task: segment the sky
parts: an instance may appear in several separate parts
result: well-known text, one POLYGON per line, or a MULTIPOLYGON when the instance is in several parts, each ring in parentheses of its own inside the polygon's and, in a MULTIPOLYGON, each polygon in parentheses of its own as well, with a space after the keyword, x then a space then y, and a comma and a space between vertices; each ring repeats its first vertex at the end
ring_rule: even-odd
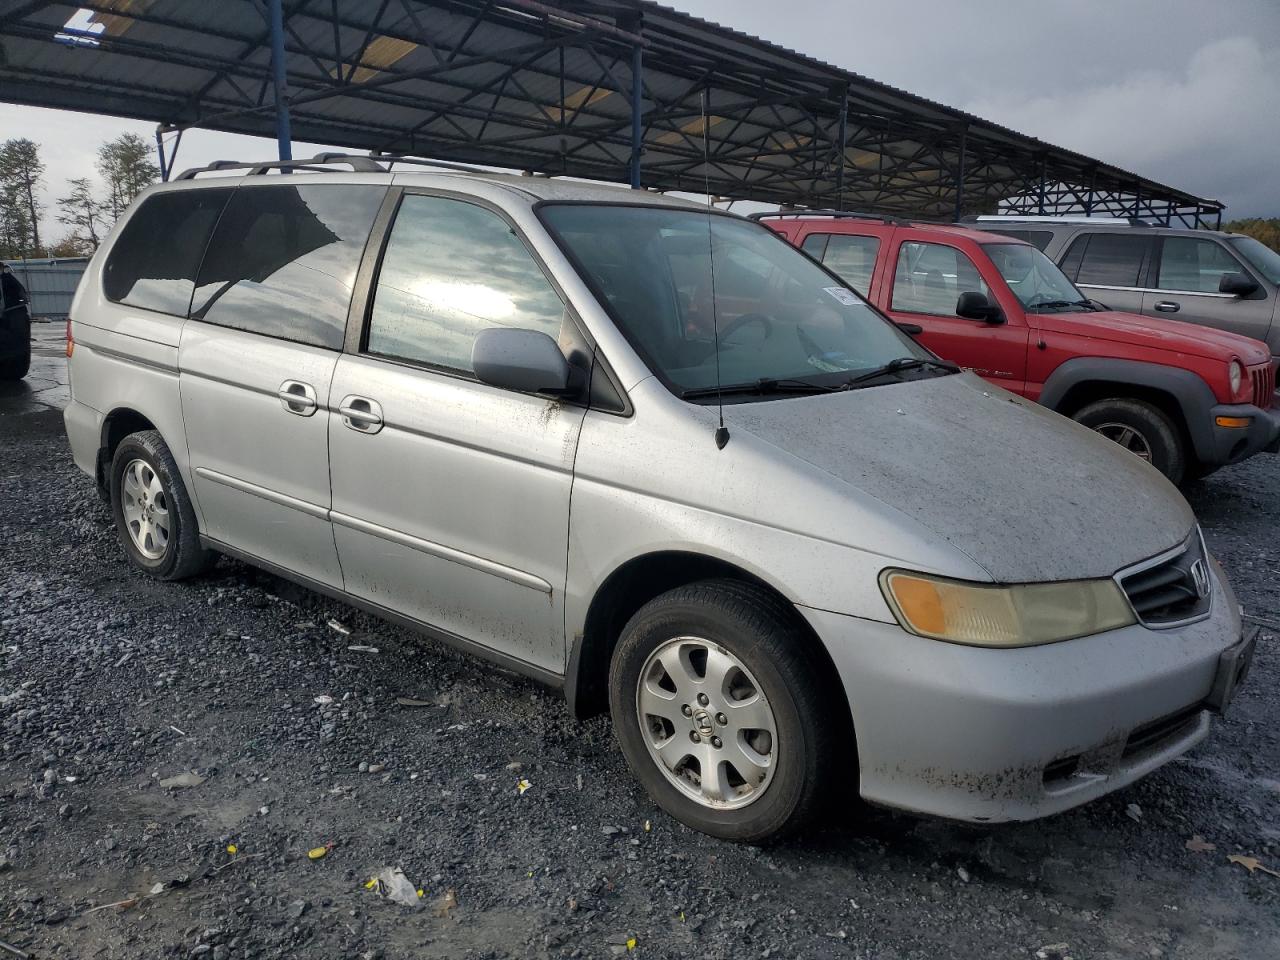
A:
MULTIPOLYGON (((1220 199, 1228 205, 1227 217, 1280 216, 1280 2, 1268 0, 914 0, 910 4, 874 0, 664 0, 678 9, 737 29, 1199 195, 1220 199)), ((151 139, 154 124, 0 104, 0 139, 22 134, 40 143, 47 166, 45 236, 56 239, 68 231, 56 222, 53 199, 65 192, 65 181, 91 173, 96 146, 129 130, 151 139)), ((180 169, 223 158, 271 158, 273 141, 192 129, 184 137, 177 165, 180 169)), ((317 145, 297 144, 294 155, 308 156, 317 145)))

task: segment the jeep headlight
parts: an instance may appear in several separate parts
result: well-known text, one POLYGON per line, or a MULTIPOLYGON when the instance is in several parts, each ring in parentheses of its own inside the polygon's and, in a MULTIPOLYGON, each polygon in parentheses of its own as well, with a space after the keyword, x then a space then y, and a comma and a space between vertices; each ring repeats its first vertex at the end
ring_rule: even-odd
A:
POLYGON ((880 577, 882 590, 894 614, 905 629, 920 636, 955 643, 991 647, 1017 647, 1051 643, 1093 634, 1136 623, 1136 617, 1115 580, 1106 579, 1011 585, 991 585, 959 581, 899 570, 886 570, 880 577))

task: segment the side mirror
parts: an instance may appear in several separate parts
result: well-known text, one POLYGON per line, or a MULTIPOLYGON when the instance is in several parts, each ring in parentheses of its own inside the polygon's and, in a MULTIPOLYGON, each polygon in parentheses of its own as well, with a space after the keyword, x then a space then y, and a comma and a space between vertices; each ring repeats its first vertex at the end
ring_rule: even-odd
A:
POLYGON ((1226 273, 1221 276, 1218 292, 1237 297, 1247 297, 1259 290, 1259 283, 1243 273, 1226 273))
POLYGON ((955 312, 958 317, 994 324, 1004 323, 1004 316, 998 305, 992 303, 986 295, 977 291, 968 291, 961 294, 958 299, 955 312))
POLYGON ((476 376, 481 382, 515 391, 563 396, 577 392, 581 386, 581 371, 569 364, 555 340, 545 333, 528 329, 492 328, 481 331, 473 341, 472 366, 476 376))

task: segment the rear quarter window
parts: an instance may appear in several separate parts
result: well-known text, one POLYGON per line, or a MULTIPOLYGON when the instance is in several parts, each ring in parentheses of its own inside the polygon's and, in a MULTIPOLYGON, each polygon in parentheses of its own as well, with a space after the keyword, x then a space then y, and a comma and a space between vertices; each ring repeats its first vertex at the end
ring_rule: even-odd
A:
POLYGON ((213 235, 200 268, 191 309, 191 319, 335 350, 341 348, 357 269, 375 217, 387 190, 384 185, 311 184, 295 185, 241 186, 229 201, 213 235))
POLYGON ((126 222, 110 249, 103 270, 103 291, 109 301, 185 318, 190 306, 200 261, 215 225, 234 188, 204 188, 159 193, 146 198, 126 222))

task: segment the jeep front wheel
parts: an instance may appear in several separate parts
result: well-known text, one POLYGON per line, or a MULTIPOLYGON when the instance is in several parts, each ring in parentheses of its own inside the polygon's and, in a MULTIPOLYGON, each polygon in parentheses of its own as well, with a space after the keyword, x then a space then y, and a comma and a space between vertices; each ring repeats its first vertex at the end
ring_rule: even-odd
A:
POLYGON ((1115 398, 1095 402, 1076 412, 1073 419, 1117 443, 1138 457, 1150 463, 1176 485, 1182 481, 1187 467, 1187 455, 1184 442, 1176 426, 1163 411, 1151 404, 1140 400, 1115 398))

